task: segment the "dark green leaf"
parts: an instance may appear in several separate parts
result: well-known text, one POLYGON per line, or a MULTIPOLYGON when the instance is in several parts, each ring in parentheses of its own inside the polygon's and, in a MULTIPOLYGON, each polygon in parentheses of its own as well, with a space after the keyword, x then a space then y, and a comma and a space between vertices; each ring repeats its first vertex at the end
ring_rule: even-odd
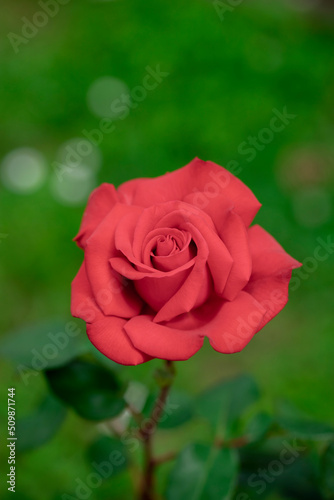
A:
POLYGON ((241 375, 222 382, 200 394, 197 400, 196 406, 199 414, 209 420, 215 428, 220 421, 228 426, 235 420, 239 418, 242 414, 249 406, 257 401, 259 397, 259 389, 254 379, 247 375, 241 375))
POLYGON ((333 499, 334 497, 334 444, 332 441, 327 448, 322 458, 321 464, 322 468, 321 474, 322 484, 322 488, 326 498, 333 499))
POLYGON ((65 364, 76 357, 84 353, 89 352, 90 343, 84 331, 78 327, 74 320, 66 322, 59 320, 50 320, 50 321, 34 325, 30 325, 11 332, 1 339, 0 346, 0 356, 16 363, 19 369, 29 368, 38 371, 54 368, 65 364))
POLYGON ((39 447, 51 439, 61 426, 66 416, 66 409, 59 400, 50 395, 49 394, 33 414, 22 418, 17 421, 16 436, 17 434, 16 448, 18 452, 22 452, 39 447))
MULTIPOLYGON (((182 425, 191 419, 194 413, 193 402, 192 398, 186 393, 176 390, 172 390, 167 400, 164 410, 158 423, 159 428, 170 429, 182 425)), ((149 417, 152 413, 158 394, 158 393, 149 396, 145 405, 143 412, 145 416, 149 417)))
POLYGON ((123 388, 117 377, 110 371, 95 364, 84 361, 76 360, 63 367, 45 372, 50 387, 59 398, 74 409, 81 417, 91 420, 102 420, 114 417, 120 413, 125 407, 125 402, 123 398, 123 388))
POLYGON ((334 429, 331 425, 313 420, 303 414, 291 405, 283 402, 280 405, 278 409, 278 416, 276 419, 278 426, 291 434, 295 437, 302 439, 319 440, 328 440, 334 438, 334 429))
POLYGON ((311 420, 311 419, 300 420, 296 419, 291 419, 282 417, 277 419, 279 426, 290 433, 296 437, 301 439, 320 440, 328 440, 334 438, 334 431, 333 427, 327 424, 311 420))
POLYGON ((214 448, 201 444, 192 444, 183 450, 179 456, 171 473, 169 479, 166 496, 167 500, 229 500, 232 496, 235 486, 237 471, 237 459, 235 451, 231 449, 222 449, 214 448))
POLYGON ((250 442, 254 442, 262 439, 266 434, 272 425, 273 421, 272 417, 268 414, 264 412, 260 412, 253 417, 248 423, 246 427, 245 434, 247 438, 248 438, 250 442))
POLYGON ((128 465, 127 449, 121 441, 115 438, 106 436, 102 436, 90 445, 87 451, 87 457, 94 471, 100 473, 103 478, 108 478, 124 470, 128 465))

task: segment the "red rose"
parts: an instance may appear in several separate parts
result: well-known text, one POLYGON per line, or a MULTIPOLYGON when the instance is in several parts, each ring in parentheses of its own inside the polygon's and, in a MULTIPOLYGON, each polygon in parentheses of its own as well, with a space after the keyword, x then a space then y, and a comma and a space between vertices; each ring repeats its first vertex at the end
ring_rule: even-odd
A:
POLYGON ((200 349, 206 336, 215 350, 224 353, 232 353, 242 350, 255 334, 284 307, 288 299, 288 287, 292 269, 301 265, 286 253, 273 237, 258 225, 249 227, 261 204, 244 184, 225 169, 211 162, 194 159, 191 163, 177 171, 152 179, 135 179, 121 185, 117 190, 110 184, 103 184, 91 194, 76 241, 85 253, 83 263, 72 284, 72 314, 86 321, 88 336, 97 349, 116 362, 129 365, 142 363, 154 357, 171 360, 186 360, 200 349))

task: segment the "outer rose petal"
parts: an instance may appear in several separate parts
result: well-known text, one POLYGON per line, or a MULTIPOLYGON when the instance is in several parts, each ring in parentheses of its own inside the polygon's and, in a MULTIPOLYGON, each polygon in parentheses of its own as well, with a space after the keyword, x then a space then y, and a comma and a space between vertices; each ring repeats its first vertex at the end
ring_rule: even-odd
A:
POLYGON ((91 324, 87 324, 87 333, 90 340, 96 348, 106 356, 116 362, 125 365, 137 365, 148 361, 152 358, 148 355, 135 348, 131 341, 125 332, 124 327, 126 323, 125 319, 114 317, 104 317, 104 318, 91 324))
MULTIPOLYGON (((227 170, 212 162, 206 162, 196 158, 183 168, 153 179, 138 179, 132 180, 123 184, 118 188, 118 192, 121 198, 125 203, 138 205, 143 207, 147 207, 169 201, 182 200, 189 194, 194 192, 203 193, 209 202, 215 197, 214 192, 217 196, 222 195, 233 203, 234 209, 242 218, 247 226, 250 224, 260 207, 260 204, 249 188, 227 170)), ((219 218, 220 214, 218 212, 215 216, 219 218)), ((206 207, 202 208, 205 212, 206 207)))
POLYGON ((253 265, 252 274, 249 282, 245 289, 249 293, 260 303, 265 311, 264 317, 258 329, 260 329, 281 311, 288 301, 288 288, 292 270, 293 269, 301 266, 301 264, 286 253, 274 238, 261 227, 257 225, 248 230, 249 242, 253 265))
POLYGON ((124 327, 129 337, 135 346, 139 349, 154 357, 165 359, 178 361, 185 360, 192 356, 202 347, 203 341, 203 336, 196 332, 179 330, 163 325, 152 322, 154 317, 146 315, 142 315, 133 318, 127 322, 124 327))
POLYGON ((258 327, 257 332, 261 329, 271 320, 284 308, 288 301, 288 292, 289 282, 291 278, 291 270, 284 275, 267 277, 250 282, 245 289, 252 296, 260 303, 264 311, 264 315, 258 327))
POLYGON ((79 247, 84 248, 87 239, 94 231, 98 225, 118 201, 118 196, 115 187, 111 184, 104 183, 94 190, 90 195, 87 206, 84 213, 79 231, 77 235, 74 239, 77 243, 79 247))
POLYGON ((74 317, 78 317, 89 323, 94 321, 103 317, 103 315, 94 298, 87 276, 85 262, 83 262, 76 276, 72 282, 71 305, 71 313, 74 317))
POLYGON ((205 335, 209 338, 211 346, 218 352, 227 353, 233 353, 241 351, 247 345, 258 330, 263 318, 265 312, 263 308, 256 299, 244 291, 241 291, 234 301, 222 301, 215 317, 204 327, 205 331, 205 335))
POLYGON ((276 275, 279 273, 299 267, 302 265, 288 254, 285 251, 282 247, 271 235, 258 225, 255 225, 248 230, 248 237, 250 250, 252 261, 252 273, 251 280, 262 278, 268 276, 276 275))
POLYGON ((215 350, 224 353, 232 353, 241 351, 249 342, 257 331, 266 311, 257 300, 248 293, 241 291, 234 301, 230 302, 220 298, 214 297, 201 307, 188 314, 183 315, 167 324, 173 328, 189 330, 199 335, 203 335, 209 338, 210 343, 215 350))
POLYGON ((142 305, 141 301, 134 289, 133 284, 122 281, 122 277, 117 274, 111 267, 109 263, 110 256, 116 253, 114 242, 114 237, 115 229, 120 222, 121 218, 130 210, 136 210, 136 208, 123 205, 117 204, 104 219, 87 241, 85 251, 85 259, 87 274, 95 299, 105 315, 113 315, 125 318, 134 316, 140 313, 142 305))
POLYGON ((238 294, 246 285, 250 278, 252 270, 252 263, 249 246, 247 232, 244 223, 238 215, 231 211, 228 214, 226 218, 220 235, 226 246, 233 260, 233 265, 223 292, 222 296, 228 300, 234 300, 238 294))

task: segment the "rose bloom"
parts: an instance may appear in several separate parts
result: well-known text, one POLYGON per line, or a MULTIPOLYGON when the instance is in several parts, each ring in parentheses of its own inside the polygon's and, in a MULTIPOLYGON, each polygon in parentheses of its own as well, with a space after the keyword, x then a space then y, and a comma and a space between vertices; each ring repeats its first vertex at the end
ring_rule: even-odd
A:
POLYGON ((206 162, 196 158, 185 167, 157 178, 133 179, 117 188, 107 182, 94 190, 90 196, 76 241, 84 251, 84 260, 72 284, 71 314, 86 321, 88 337, 98 350, 117 363, 135 365, 156 358, 171 360, 186 360, 200 349, 206 336, 214 349, 222 353, 233 353, 242 350, 257 332, 283 309, 288 299, 288 287, 292 269, 301 266, 259 225, 249 226, 261 206, 249 188, 225 169, 212 162, 206 162))

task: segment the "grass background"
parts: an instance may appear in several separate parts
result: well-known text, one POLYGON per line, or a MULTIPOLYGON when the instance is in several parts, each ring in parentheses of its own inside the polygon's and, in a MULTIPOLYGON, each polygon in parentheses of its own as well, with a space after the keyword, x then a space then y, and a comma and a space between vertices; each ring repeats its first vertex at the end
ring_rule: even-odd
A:
MULTIPOLYGON (((243 2, 221 20, 212 2, 201 0, 177 3, 127 0, 103 1, 72 0, 15 54, 7 33, 21 34, 23 16, 32 19, 39 6, 35 1, 19 0, 2 9, 0 27, 1 87, 0 158, 19 147, 35 148, 46 157, 48 164, 47 176, 42 186, 32 194, 16 193, 1 184, 0 209, 0 232, 9 235, 0 242, 0 275, 1 331, 5 333, 15 327, 56 316, 69 319, 70 283, 82 261, 82 254, 72 241, 80 223, 86 200, 73 206, 60 203, 54 196, 51 187, 54 177, 52 165, 62 144, 73 137, 82 137, 82 129, 95 129, 100 121, 87 107, 87 92, 94 81, 105 75, 121 79, 131 89, 142 83, 148 65, 154 68, 158 65, 170 75, 122 120, 117 121, 115 130, 101 142, 102 167, 96 175, 95 183, 109 182, 117 185, 133 177, 156 176, 183 166, 196 156, 225 165, 236 159, 242 167, 240 177, 254 192, 263 205, 256 220, 275 236, 287 251, 301 261, 313 256, 318 239, 334 234, 333 217, 334 172, 333 167, 333 10, 291 8, 288 2, 243 2), (237 150, 241 143, 268 126, 275 108, 281 111, 285 108, 297 117, 250 161, 237 150)), ((240 353, 229 356, 218 354, 207 345, 188 362, 178 363, 178 386, 193 393, 224 377, 241 372, 253 373, 269 402, 282 397, 289 399, 312 416, 334 423, 333 379, 333 254, 314 270, 305 270, 298 289, 290 293, 289 306, 240 353)), ((16 499, 58 500, 63 492, 74 492, 74 477, 84 478, 89 471, 84 455, 86 443, 98 431, 96 426, 80 421, 71 413, 60 433, 46 446, 19 458, 16 499)), ((15 376, 13 366, 2 361, 0 371, 1 422, 6 425, 7 386, 16 385, 18 415, 27 414, 45 391, 44 379, 35 376, 27 387, 15 376)), ((131 498, 126 492, 127 476, 122 474, 93 494, 92 498, 131 498)), ((154 363, 126 369, 130 377, 150 381, 154 363)), ((1 461, 6 471, 7 450, 2 444, 0 452, 1 461)), ((189 430, 199 435, 204 431, 200 425, 189 430)), ((164 447, 167 438, 162 434, 159 446, 164 447)), ((187 431, 177 439, 187 441, 187 431)), ((0 488, 7 489, 2 477, 0 488)))

